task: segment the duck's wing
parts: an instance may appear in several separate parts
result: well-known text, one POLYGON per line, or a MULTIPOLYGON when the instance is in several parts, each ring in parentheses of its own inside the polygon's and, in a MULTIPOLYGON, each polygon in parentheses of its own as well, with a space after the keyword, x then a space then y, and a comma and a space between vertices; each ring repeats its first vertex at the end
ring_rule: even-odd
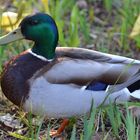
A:
POLYGON ((57 46, 56 51, 57 56, 61 56, 59 57, 63 56, 72 58, 76 59, 74 58, 81 59, 86 59, 93 60, 99 62, 113 63, 113 64, 117 63, 130 64, 134 63, 132 64, 139 64, 140 66, 140 61, 138 60, 133 59, 121 56, 109 54, 96 51, 82 48, 78 48, 62 47, 58 47, 57 46))
POLYGON ((121 83, 125 81, 137 72, 140 62, 137 60, 135 60, 123 57, 107 54, 102 53, 94 51, 86 50, 87 49, 73 48, 57 48, 56 53, 57 56, 59 61, 54 64, 48 71, 44 73, 44 75, 49 82, 53 83, 70 84, 72 83, 81 85, 86 84, 92 81, 99 81, 111 84, 121 83))
POLYGON ((106 91, 109 92, 115 92, 119 91, 124 88, 127 87, 132 86, 130 85, 137 83, 135 82, 140 82, 140 69, 138 69, 138 71, 124 82, 120 84, 109 86, 108 90, 106 91))

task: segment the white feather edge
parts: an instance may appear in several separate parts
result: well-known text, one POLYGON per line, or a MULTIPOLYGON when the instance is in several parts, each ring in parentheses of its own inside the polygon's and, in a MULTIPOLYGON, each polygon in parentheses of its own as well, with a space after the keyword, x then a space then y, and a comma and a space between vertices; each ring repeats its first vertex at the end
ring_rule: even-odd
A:
POLYGON ((28 52, 32 55, 44 61, 46 61, 50 62, 54 60, 55 59, 48 59, 40 55, 38 55, 35 53, 30 49, 28 49, 28 52))
POLYGON ((137 99, 140 99, 140 90, 135 90, 134 92, 130 94, 131 96, 137 99))

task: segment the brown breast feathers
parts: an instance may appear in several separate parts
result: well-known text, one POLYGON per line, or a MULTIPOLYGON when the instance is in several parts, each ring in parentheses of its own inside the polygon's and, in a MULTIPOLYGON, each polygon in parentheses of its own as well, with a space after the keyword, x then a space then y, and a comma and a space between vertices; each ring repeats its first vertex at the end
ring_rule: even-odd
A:
POLYGON ((44 66, 48 64, 49 62, 46 61, 46 62, 39 59, 29 53, 27 52, 29 51, 26 51, 15 57, 11 60, 9 62, 5 67, 2 74, 1 79, 1 84, 2 90, 5 95, 10 101, 19 106, 22 105, 22 104, 28 96, 29 90, 29 85, 27 81, 33 76, 33 74, 44 66))

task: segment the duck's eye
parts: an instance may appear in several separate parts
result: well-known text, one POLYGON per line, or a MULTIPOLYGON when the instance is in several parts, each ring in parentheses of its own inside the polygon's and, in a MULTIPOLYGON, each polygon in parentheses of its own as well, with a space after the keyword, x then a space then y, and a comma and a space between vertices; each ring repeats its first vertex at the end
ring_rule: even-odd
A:
POLYGON ((31 25, 36 25, 40 22, 37 20, 30 20, 29 23, 31 25))

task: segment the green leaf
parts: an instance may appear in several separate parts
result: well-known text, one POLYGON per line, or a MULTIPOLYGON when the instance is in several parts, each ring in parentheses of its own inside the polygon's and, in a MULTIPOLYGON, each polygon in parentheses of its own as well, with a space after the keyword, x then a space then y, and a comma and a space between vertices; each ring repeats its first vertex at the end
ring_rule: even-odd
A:
POLYGON ((23 136, 17 133, 13 132, 9 132, 9 135, 21 140, 32 140, 32 138, 29 138, 25 136, 23 136))
POLYGON ((76 140, 76 126, 74 124, 73 128, 70 140, 76 140))
POLYGON ((78 19, 79 15, 79 11, 76 5, 75 5, 72 10, 70 24, 69 32, 68 45, 72 47, 78 47, 78 46, 80 43, 80 39, 78 33, 78 25, 79 17, 78 19))

